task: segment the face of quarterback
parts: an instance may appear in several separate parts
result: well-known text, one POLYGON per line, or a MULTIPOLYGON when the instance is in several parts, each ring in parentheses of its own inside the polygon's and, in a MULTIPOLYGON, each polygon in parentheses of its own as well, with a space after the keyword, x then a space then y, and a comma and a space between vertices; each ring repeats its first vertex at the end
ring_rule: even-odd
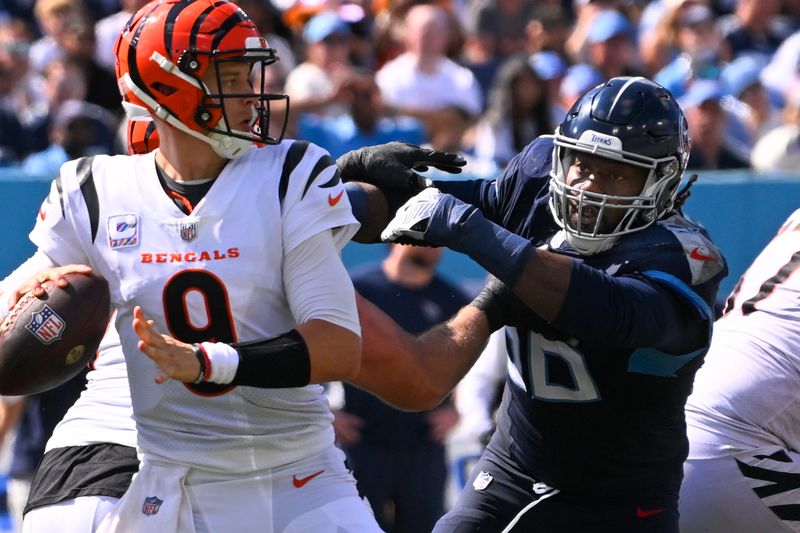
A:
POLYGON ((218 68, 208 68, 203 80, 211 94, 240 95, 253 95, 252 98, 225 98, 223 104, 226 121, 231 129, 248 132, 252 129, 256 115, 256 107, 257 100, 253 82, 254 80, 250 64, 245 62, 223 62, 218 64, 218 68), (220 74, 217 78, 217 69, 220 74))
MULTIPOLYGON (((641 193, 649 173, 647 169, 589 154, 576 152, 574 160, 569 168, 566 180, 567 186, 577 189, 569 194, 574 197, 581 193, 595 193, 618 197, 627 196, 637 196, 641 193)), ((608 233, 615 229, 626 213, 626 208, 611 208, 611 205, 630 206, 630 200, 612 201, 601 211, 601 207, 588 201, 578 202, 577 199, 567 201, 568 223, 571 227, 588 232, 608 233), (598 225, 598 215, 602 217, 598 225)))

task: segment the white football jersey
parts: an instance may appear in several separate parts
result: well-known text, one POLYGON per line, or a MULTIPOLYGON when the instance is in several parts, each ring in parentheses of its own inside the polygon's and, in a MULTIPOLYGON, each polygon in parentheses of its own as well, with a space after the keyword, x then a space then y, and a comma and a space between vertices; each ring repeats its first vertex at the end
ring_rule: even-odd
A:
POLYGON ((775 445, 800 451, 800 326, 800 272, 800 209, 792 214, 774 238, 756 259, 737 284, 727 302, 725 315, 715 323, 712 343, 703 366, 696 375, 694 390, 687 403, 687 419, 693 451, 705 449, 700 443, 711 445, 710 451, 721 445, 732 445, 736 450, 775 445))
POLYGON ((136 447, 136 430, 132 416, 131 397, 124 357, 116 328, 112 322, 101 342, 97 356, 91 363, 91 369, 88 373, 86 388, 76 402, 70 408, 56 427, 46 446, 46 451, 59 447, 88 445, 99 443, 112 443, 136 447))
MULTIPOLYGON (((332 418, 320 385, 281 389, 186 384, 173 380, 157 386, 155 364, 137 349, 137 337, 131 326, 134 305, 141 306, 146 317, 155 321, 156 328, 186 342, 213 341, 246 341, 285 333, 298 325, 292 311, 293 295, 285 292, 283 256, 312 236, 325 233, 333 239, 339 251, 358 228, 333 160, 320 147, 299 141, 288 141, 256 150, 229 162, 190 216, 183 213, 160 185, 153 153, 139 156, 96 156, 66 163, 52 188, 30 239, 58 264, 87 263, 109 281, 113 305, 118 309, 116 322, 127 364, 140 450, 155 459, 236 474, 264 470, 316 454, 333 444, 332 418)), ((347 326, 358 332, 358 320, 354 299, 344 305, 352 311, 347 326)))

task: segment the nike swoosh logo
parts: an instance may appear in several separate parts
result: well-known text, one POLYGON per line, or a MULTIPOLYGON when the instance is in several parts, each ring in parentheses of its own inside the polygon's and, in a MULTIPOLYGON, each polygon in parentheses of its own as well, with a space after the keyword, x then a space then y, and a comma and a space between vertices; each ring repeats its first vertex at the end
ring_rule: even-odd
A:
POLYGON ((343 195, 344 191, 345 190, 341 190, 336 196, 332 196, 332 194, 328 194, 328 202, 331 207, 335 206, 341 199, 343 195))
POLYGON ((293 476, 293 483, 294 487, 298 488, 302 487, 310 481, 320 475, 325 471, 321 470, 317 472, 306 477, 300 478, 293 476))
POLYGON ((716 260, 716 258, 712 256, 705 255, 701 253, 699 247, 695 247, 690 253, 690 257, 697 260, 705 261, 709 261, 716 260))
POLYGON ((661 508, 645 509, 641 507, 637 506, 636 510, 636 514, 637 518, 647 518, 661 513, 665 511, 665 508, 661 508))

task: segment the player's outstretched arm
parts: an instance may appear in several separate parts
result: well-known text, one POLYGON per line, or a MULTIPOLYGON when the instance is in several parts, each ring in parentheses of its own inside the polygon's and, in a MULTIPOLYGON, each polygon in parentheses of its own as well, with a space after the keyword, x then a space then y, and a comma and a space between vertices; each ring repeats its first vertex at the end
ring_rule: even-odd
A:
POLYGON ((359 336, 348 329, 320 320, 312 320, 282 335, 233 345, 211 342, 192 344, 182 342, 157 330, 153 321, 146 318, 139 306, 134 309, 133 329, 139 337, 138 348, 158 366, 155 382, 161 384, 170 379, 191 383, 207 382, 268 388, 286 388, 349 378, 357 373, 361 346, 359 336))
POLYGON ((554 319, 561 306, 570 282, 572 258, 536 249, 528 239, 517 235, 486 218, 478 208, 462 201, 450 194, 445 194, 434 188, 428 188, 415 196, 400 208, 381 236, 384 241, 442 246, 467 254, 493 275, 514 289, 515 293, 537 314, 548 321, 554 319))
POLYGON ((354 242, 365 243, 380 242, 380 233, 393 216, 398 207, 407 201, 410 197, 429 185, 429 181, 417 172, 424 172, 431 167, 453 174, 460 173, 466 162, 459 154, 438 151, 403 142, 392 142, 385 144, 366 147, 348 152, 337 159, 337 166, 343 181, 347 182, 346 188, 354 214, 361 224, 361 228, 353 238, 354 242))
POLYGON ((452 390, 473 364, 482 351, 490 334, 488 323, 484 312, 472 305, 465 306, 450 320, 417 337, 406 332, 386 314, 369 301, 359 295, 357 299, 362 330, 362 353, 361 366, 358 375, 349 381, 356 386, 368 391, 398 408, 408 410, 429 410, 439 404, 452 390))
POLYGON ((428 181, 416 171, 425 172, 431 167, 453 174, 460 173, 466 162, 464 158, 454 153, 439 151, 404 142, 391 142, 385 144, 365 147, 345 153, 337 161, 337 166, 344 182, 358 181, 373 184, 379 187, 406 191, 417 192, 429 185, 428 181))

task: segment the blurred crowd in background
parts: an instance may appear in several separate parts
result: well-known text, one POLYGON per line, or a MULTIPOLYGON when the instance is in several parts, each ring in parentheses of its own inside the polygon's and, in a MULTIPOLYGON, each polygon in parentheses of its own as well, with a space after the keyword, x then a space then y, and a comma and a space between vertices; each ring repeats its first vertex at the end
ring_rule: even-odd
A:
MULTIPOLYGON (((280 58, 264 82, 271 92, 290 95, 291 113, 287 136, 313 141, 337 156, 353 148, 397 139, 465 153, 471 161, 467 171, 476 176, 494 176, 519 150, 538 135, 551 133, 578 96, 595 84, 617 75, 645 75, 668 87, 685 109, 694 143, 691 169, 752 169, 769 172, 800 169, 800 0, 389 0, 333 2, 329 0, 239 0, 240 7, 252 17, 280 58)), ((146 3, 142 0, 0 0, 0 164, 41 176, 54 176, 62 162, 81 155, 124 152, 118 132, 122 117, 114 70, 114 40, 132 13, 146 3)))
MULTIPOLYGON (((269 92, 289 94, 291 113, 285 136, 312 141, 337 156, 362 146, 400 140, 465 154, 468 175, 493 178, 530 140, 554 130, 578 97, 592 86, 618 75, 645 75, 667 87, 685 110, 694 144, 689 169, 744 169, 772 173, 786 171, 800 177, 800 0, 389 0, 333 2, 329 0, 238 0, 281 57, 262 80, 269 92)), ((147 2, 140 0, 0 0, 0 167, 46 179, 56 177, 61 163, 80 156, 126 152, 123 114, 115 76, 114 41, 132 14, 147 2)), ((422 506, 404 509, 398 492, 394 502, 375 504, 386 531, 425 531, 420 521, 422 506), (406 512, 418 528, 399 526, 406 512)), ((344 404, 337 414, 339 445, 370 443, 368 417, 357 420, 343 417, 355 406, 344 404)), ((460 410, 463 428, 478 427, 464 457, 475 457, 491 424, 475 406, 460 410)), ((41 449, 14 451, 26 467, 10 473, 12 478, 29 476, 41 449)), ((430 467, 409 469, 402 486, 425 496, 416 481, 430 478, 430 467)), ((472 388, 460 400, 486 399, 484 407, 495 403, 494 390, 478 392, 472 388)), ((451 473, 459 490, 469 465, 457 457, 451 473)), ((16 417, 0 416, 0 437, 13 428, 23 408, 16 417)), ((441 500, 427 498, 435 519, 443 511, 441 500)), ((47 435, 19 440, 17 449, 33 441, 41 448, 47 435)), ((443 461, 440 436, 432 432, 438 462, 443 461)), ((451 429, 459 414, 431 425, 451 429)), ((35 417, 39 405, 31 402, 28 411, 35 417)), ((501 376, 504 358, 494 358, 501 376)), ((383 422, 398 420, 381 411, 383 422)), ((277 101, 272 113, 284 114, 277 101)))

